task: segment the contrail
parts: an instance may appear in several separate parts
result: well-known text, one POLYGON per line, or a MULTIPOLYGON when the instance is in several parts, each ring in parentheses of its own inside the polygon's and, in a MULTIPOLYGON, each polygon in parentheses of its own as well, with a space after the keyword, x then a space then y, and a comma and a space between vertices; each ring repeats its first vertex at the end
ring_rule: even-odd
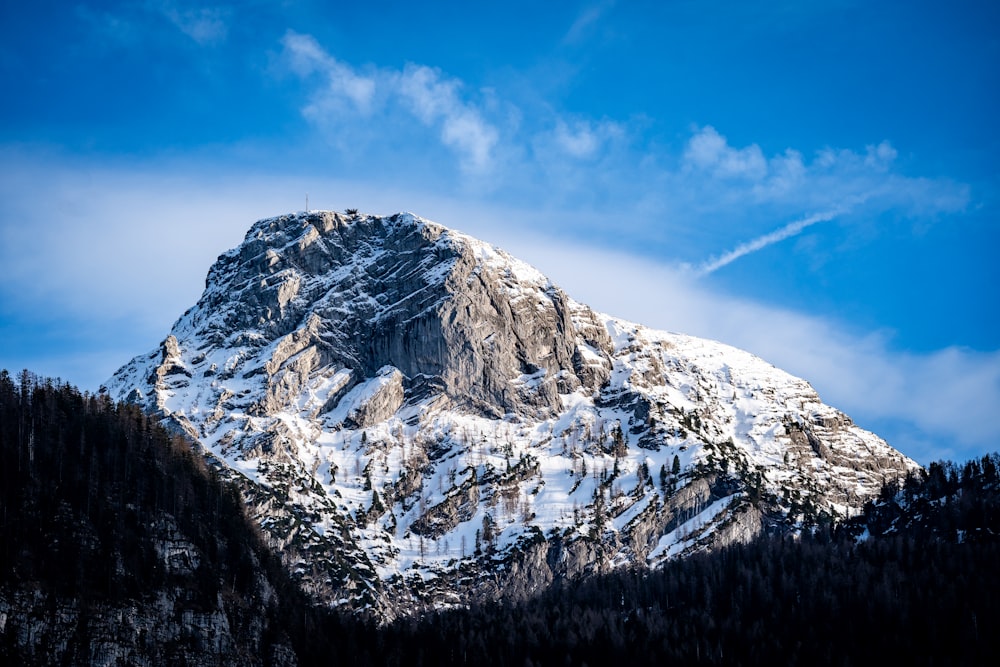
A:
POLYGON ((828 221, 842 214, 844 209, 833 209, 833 210, 812 215, 790 223, 779 229, 742 244, 721 256, 702 263, 696 270, 695 274, 699 277, 710 274, 742 257, 800 233, 805 229, 817 223, 828 221))

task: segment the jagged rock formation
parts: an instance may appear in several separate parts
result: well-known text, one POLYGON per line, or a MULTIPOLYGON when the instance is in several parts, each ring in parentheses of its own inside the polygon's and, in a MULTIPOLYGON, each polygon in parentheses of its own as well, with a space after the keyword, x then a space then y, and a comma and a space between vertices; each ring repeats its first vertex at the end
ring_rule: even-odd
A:
POLYGON ((526 595, 555 579, 632 564, 654 566, 678 555, 854 512, 886 482, 917 465, 819 399, 812 387, 745 352, 711 341, 651 330, 595 312, 574 301, 535 270, 489 245, 406 213, 388 217, 312 212, 263 220, 253 225, 242 245, 220 256, 209 272, 204 295, 176 324, 159 349, 125 364, 106 385, 113 396, 139 403, 188 435, 239 482, 251 512, 308 590, 335 605, 365 608, 387 618, 428 605, 453 605, 477 596, 526 595))

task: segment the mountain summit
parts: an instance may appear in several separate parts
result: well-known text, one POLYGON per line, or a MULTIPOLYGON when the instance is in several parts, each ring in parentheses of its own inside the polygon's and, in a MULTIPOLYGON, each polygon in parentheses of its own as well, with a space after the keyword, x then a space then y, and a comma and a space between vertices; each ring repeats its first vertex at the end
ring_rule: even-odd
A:
POLYGON ((261 220, 253 226, 240 246, 220 256, 209 272, 205 291, 157 349, 124 365, 106 385, 114 397, 136 402, 193 438, 207 456, 240 483, 250 513, 306 589, 330 604, 363 609, 382 617, 500 595, 525 596, 557 579, 628 565, 655 567, 666 559, 750 538, 766 530, 789 531, 856 512, 888 480, 918 466, 820 399, 810 385, 745 352, 712 341, 657 331, 600 314, 571 299, 538 271, 488 244, 407 213, 383 216, 310 212, 261 220))

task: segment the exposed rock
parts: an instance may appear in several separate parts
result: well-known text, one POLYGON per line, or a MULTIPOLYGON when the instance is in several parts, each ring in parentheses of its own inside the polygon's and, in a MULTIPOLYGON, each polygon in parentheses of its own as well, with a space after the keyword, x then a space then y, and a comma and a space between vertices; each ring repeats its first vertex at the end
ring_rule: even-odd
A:
POLYGON ((391 417, 402 406, 404 398, 403 379, 402 373, 394 367, 386 366, 378 371, 369 388, 370 394, 361 398, 350 411, 345 422, 350 428, 363 428, 374 425, 391 417))
MULTIPOLYGON (((165 594, 155 600, 122 604, 88 603, 85 607, 75 600, 33 590, 0 590, 0 632, 9 638, 21 659, 30 664, 69 664, 94 666, 183 664, 195 666, 224 664, 251 667, 269 665, 292 667, 298 663, 290 644, 260 644, 256 647, 248 647, 234 641, 230 617, 222 607, 197 612, 190 600, 165 594)), ((264 622, 247 619, 249 625, 240 629, 249 634, 256 633, 261 639, 264 635, 264 622)))

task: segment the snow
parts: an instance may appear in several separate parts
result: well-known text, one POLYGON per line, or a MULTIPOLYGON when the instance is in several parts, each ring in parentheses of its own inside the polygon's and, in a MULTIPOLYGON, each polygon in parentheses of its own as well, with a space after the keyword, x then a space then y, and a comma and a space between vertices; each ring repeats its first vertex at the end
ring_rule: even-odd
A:
MULTIPOLYGON (((399 370, 387 365, 368 378, 332 359, 349 357, 352 332, 317 338, 307 331, 312 317, 334 319, 338 313, 363 312, 371 323, 405 307, 419 292, 397 301, 358 289, 353 277, 378 271, 385 281, 399 275, 400 267, 374 237, 343 253, 343 262, 318 275, 276 271, 266 276, 273 289, 294 278, 301 293, 320 294, 291 329, 271 330, 268 323, 243 325, 236 297, 262 277, 213 267, 202 303, 181 317, 173 328, 181 353, 170 361, 187 371, 153 380, 163 355, 158 351, 135 358, 107 383, 112 395, 123 400, 133 389, 197 434, 202 445, 228 468, 264 487, 288 490, 288 502, 302 509, 318 539, 333 539, 345 527, 384 581, 412 573, 427 581, 471 558, 487 514, 497 528, 496 553, 500 555, 534 531, 584 537, 594 529, 594 497, 602 494, 609 514, 603 530, 622 535, 647 512, 663 505, 658 471, 669 471, 676 456, 681 466, 680 488, 690 482, 689 471, 726 446, 746 469, 763 471, 768 488, 817 486, 821 492, 840 484, 859 499, 878 491, 882 479, 803 452, 790 457, 790 428, 822 428, 825 422, 844 424, 829 431, 829 445, 844 461, 892 451, 880 439, 841 419, 837 411, 822 404, 810 385, 743 351, 712 341, 647 328, 570 303, 577 352, 585 365, 609 369, 611 379, 598 396, 584 388, 561 395, 561 410, 535 417, 508 415, 499 420, 462 412, 437 395, 412 398, 386 420, 358 429, 347 428, 348 417, 375 397, 399 370), (478 500, 467 516, 436 536, 419 537, 413 530, 420 516, 460 496, 473 473, 478 481, 478 500), (612 342, 610 350, 601 349, 581 333, 595 322, 612 342), (274 359, 282 340, 299 334, 303 343, 284 361, 274 359), (608 445, 619 427, 627 449, 617 463, 608 445), (372 506, 375 492, 387 510, 380 516, 361 521, 372 506), (407 495, 394 492, 415 474, 422 478, 418 488, 407 495), (641 401, 650 409, 647 423, 631 406, 641 401), (653 483, 640 485, 639 469, 645 464, 653 483), (639 448, 640 440, 656 434, 652 448, 639 448)), ((407 213, 383 221, 388 228, 419 228, 433 232, 435 247, 470 247, 482 270, 495 276, 511 300, 527 299, 544 308, 554 288, 540 272, 491 246, 407 213)), ((718 500, 661 538, 647 560, 652 565, 696 547, 725 515, 739 494, 718 500)), ((276 244, 260 251, 268 271, 276 268, 275 258, 306 242, 322 246, 316 227, 275 218, 258 222, 247 235, 248 242, 276 244)), ((445 283, 457 263, 453 256, 437 262, 431 253, 419 263, 419 283, 429 286, 445 283)), ((511 376, 514 388, 528 395, 552 384, 544 368, 511 376)), ((222 255, 219 263, 242 262, 239 248, 222 255)), ((853 511, 847 503, 832 503, 835 512, 853 511)))
POLYGON ((647 558, 648 562, 653 563, 674 557, 691 547, 699 540, 705 537, 704 528, 713 524, 719 515, 726 511, 742 494, 735 494, 716 501, 695 516, 661 537, 656 546, 647 558))

